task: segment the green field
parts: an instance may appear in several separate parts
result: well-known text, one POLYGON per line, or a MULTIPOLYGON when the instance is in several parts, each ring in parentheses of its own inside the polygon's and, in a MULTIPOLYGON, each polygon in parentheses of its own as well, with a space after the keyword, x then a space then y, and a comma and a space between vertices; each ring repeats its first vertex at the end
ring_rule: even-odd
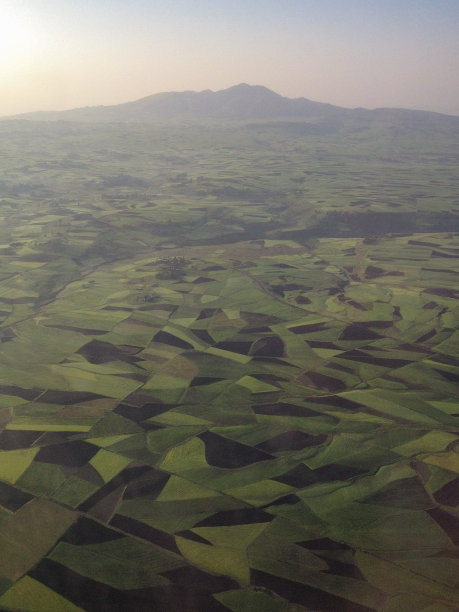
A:
POLYGON ((363 125, 347 122, 331 134, 292 122, 162 125, 2 121, 0 129, 0 610, 28 612, 126 610, 281 612, 319 611, 452 612, 459 608, 459 458, 458 454, 459 378, 459 140, 457 130, 404 130, 383 120, 363 125))

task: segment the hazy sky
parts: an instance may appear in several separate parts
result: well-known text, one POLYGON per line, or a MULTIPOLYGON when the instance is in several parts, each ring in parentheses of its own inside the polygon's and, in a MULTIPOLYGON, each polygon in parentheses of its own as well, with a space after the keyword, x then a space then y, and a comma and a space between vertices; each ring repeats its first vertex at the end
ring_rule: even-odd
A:
POLYGON ((121 103, 162 91, 222 89, 241 82, 264 85, 288 97, 306 97, 314 100, 352 107, 394 106, 432 110, 459 115, 459 0, 0 0, 0 115, 36 110, 73 108, 80 106, 121 103))

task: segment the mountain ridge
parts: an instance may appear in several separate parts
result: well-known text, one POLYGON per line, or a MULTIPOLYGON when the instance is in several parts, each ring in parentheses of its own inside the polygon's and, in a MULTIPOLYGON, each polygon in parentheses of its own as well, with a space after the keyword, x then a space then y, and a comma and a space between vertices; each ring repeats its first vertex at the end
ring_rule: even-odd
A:
POLYGON ((49 121, 61 120, 91 122, 121 122, 152 123, 166 121, 193 121, 212 120, 216 121, 303 120, 345 119, 349 117, 368 118, 372 116, 423 119, 441 117, 459 121, 459 117, 429 111, 394 108, 365 109, 360 107, 351 109, 311 100, 304 97, 294 98, 285 97, 261 85, 250 85, 246 83, 242 83, 215 92, 209 89, 200 91, 162 92, 144 97, 133 101, 112 105, 89 106, 59 111, 38 111, 2 117, 1 120, 19 119, 49 121))

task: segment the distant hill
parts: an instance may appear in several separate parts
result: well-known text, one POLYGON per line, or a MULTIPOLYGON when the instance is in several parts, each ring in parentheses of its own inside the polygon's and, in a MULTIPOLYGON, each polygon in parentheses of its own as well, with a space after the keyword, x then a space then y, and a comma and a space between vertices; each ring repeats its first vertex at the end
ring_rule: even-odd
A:
POLYGON ((251 86, 247 84, 240 84, 217 92, 209 90, 198 92, 191 91, 158 93, 135 101, 111 106, 99 106, 80 108, 65 111, 35 112, 15 116, 14 118, 24 118, 38 120, 62 120, 128 122, 151 122, 177 120, 201 120, 205 119, 245 121, 249 120, 292 119, 301 119, 327 115, 346 110, 331 105, 311 101, 304 98, 290 99, 282 96, 262 86, 251 86))
POLYGON ((253 86, 243 83, 220 91, 205 90, 200 92, 191 91, 158 93, 135 101, 116 105, 87 107, 63 111, 50 111, 36 112, 7 117, 2 119, 20 119, 50 121, 62 120, 84 122, 129 122, 152 123, 175 121, 233 121, 244 122, 287 121, 304 121, 337 127, 347 123, 371 123, 376 119, 383 124, 398 125, 409 128, 440 127, 452 126, 459 129, 459 118, 432 112, 397 109, 347 109, 329 104, 316 102, 302 97, 293 99, 282 96, 263 86, 253 86))

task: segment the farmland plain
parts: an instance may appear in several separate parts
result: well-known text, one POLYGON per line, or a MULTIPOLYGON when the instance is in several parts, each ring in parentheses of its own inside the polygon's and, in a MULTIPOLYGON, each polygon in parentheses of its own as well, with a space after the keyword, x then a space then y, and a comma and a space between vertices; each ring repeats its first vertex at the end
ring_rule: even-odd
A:
POLYGON ((159 610, 282 612, 307 610, 451 612, 459 607, 458 455, 459 305, 459 132, 432 115, 432 125, 408 124, 397 115, 383 114, 374 119, 322 124, 294 121, 162 124, 2 121, 0 129, 0 608, 8 611, 159 610))

